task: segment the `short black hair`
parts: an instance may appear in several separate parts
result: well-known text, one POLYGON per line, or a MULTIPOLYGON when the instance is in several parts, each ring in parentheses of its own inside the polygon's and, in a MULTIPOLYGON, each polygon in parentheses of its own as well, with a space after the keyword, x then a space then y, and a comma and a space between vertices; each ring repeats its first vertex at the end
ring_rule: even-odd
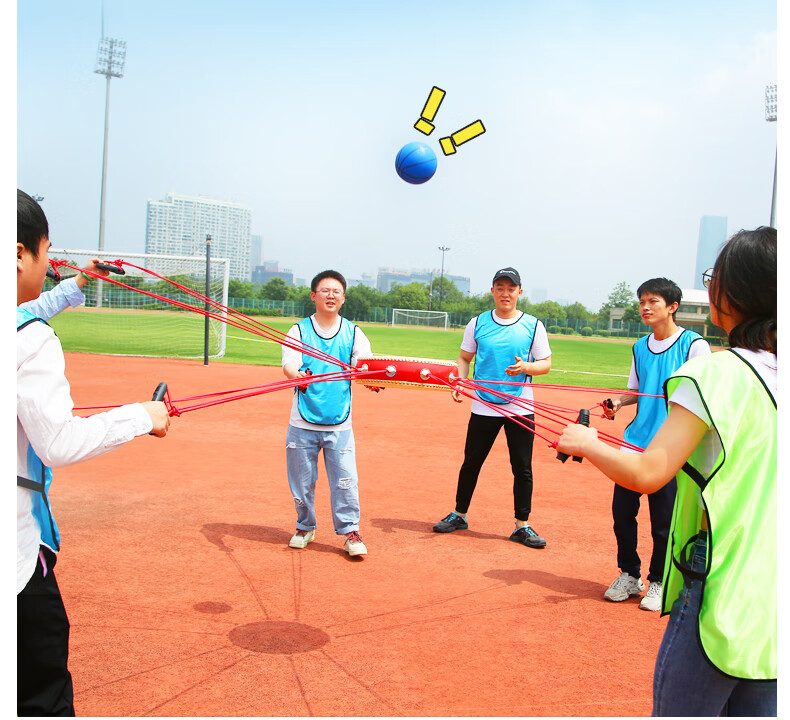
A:
MULTIPOLYGON (((636 291, 637 298, 641 300, 643 293, 650 293, 662 297, 668 306, 676 302, 679 304, 682 298, 682 292, 679 286, 674 282, 664 277, 653 278, 642 283, 636 291)), ((673 313, 673 319, 675 314, 673 313)))
POLYGON ((316 275, 311 282, 311 292, 316 292, 319 283, 324 279, 329 278, 334 279, 341 283, 344 292, 344 294, 347 288, 347 284, 346 280, 342 274, 334 270, 325 270, 316 275))
POLYGON ((723 298, 729 306, 743 316, 742 322, 729 332, 729 346, 753 350, 765 350, 777 354, 777 232, 774 228, 762 226, 752 231, 741 230, 732 236, 723 247, 714 264, 712 281, 709 287, 709 298, 712 305, 721 313, 723 298))
POLYGON ((49 232, 47 219, 39 203, 26 193, 17 189, 17 240, 37 259, 42 238, 49 238, 49 232))

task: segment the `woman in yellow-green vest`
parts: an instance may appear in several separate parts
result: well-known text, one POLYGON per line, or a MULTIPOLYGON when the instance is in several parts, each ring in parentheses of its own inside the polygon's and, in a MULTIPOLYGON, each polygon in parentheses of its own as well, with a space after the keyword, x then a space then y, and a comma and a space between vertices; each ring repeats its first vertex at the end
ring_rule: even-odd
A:
POLYGON ((729 240, 704 278, 709 290, 711 321, 728 334, 730 349, 687 361, 664 385, 669 408, 668 417, 643 454, 621 453, 598 440, 596 429, 572 424, 563 433, 557 448, 566 454, 585 457, 619 485, 644 493, 654 492, 676 476, 678 485, 664 575, 663 613, 671 616, 656 661, 653 690, 655 716, 775 716, 777 712, 776 688, 777 624, 777 432, 776 395, 777 342, 776 299, 776 229, 760 228, 753 231, 740 231, 729 240))

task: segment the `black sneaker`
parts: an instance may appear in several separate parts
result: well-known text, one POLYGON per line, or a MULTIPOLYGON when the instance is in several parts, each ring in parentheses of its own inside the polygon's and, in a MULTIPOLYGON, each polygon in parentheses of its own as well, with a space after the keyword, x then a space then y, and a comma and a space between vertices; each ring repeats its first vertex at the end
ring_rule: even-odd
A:
POLYGON ((512 541, 520 543, 528 547, 540 549, 546 547, 546 540, 540 536, 538 534, 531 526, 527 525, 527 526, 517 528, 511 535, 509 538, 512 541))
POLYGON ((456 530, 468 529, 468 524, 464 518, 464 517, 452 511, 451 513, 439 522, 433 526, 434 532, 443 533, 448 533, 453 532, 456 530))

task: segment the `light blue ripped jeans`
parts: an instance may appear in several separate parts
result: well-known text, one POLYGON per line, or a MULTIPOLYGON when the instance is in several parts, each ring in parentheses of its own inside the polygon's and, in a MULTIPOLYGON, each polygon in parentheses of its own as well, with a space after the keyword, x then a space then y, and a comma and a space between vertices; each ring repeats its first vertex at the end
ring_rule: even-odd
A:
POLYGON ((340 536, 359 529, 360 510, 359 506, 358 477, 355 456, 355 443, 352 429, 340 431, 318 431, 302 429, 289 425, 286 440, 286 449, 288 478, 297 513, 296 529, 308 531, 317 527, 314 505, 316 484, 318 475, 318 454, 323 449, 325 466, 330 488, 330 498, 335 532, 340 536))

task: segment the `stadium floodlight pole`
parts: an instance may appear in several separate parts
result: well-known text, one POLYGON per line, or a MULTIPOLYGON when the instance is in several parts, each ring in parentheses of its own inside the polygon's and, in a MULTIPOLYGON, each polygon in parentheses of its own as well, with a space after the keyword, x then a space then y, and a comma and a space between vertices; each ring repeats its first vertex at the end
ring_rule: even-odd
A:
MULTIPOLYGON (((767 122, 777 122, 777 84, 766 86, 765 95, 765 118, 767 122)), ((778 149, 775 155, 775 164, 773 186, 771 207, 770 226, 776 228, 775 214, 776 208, 777 175, 778 149)))
POLYGON ((441 311, 444 286, 443 276, 444 268, 444 254, 452 248, 444 246, 439 246, 438 248, 442 253, 441 277, 439 295, 439 309, 441 311))
MULTIPOLYGON (((99 45, 95 73, 106 76, 106 90, 103 155, 100 205, 99 239, 98 248, 100 256, 104 253, 104 239, 107 165, 108 151, 108 136, 110 97, 110 82, 112 77, 123 78, 126 52, 126 42, 102 36, 99 45)), ((98 283, 97 288, 96 306, 101 308, 102 292, 102 283, 98 283)))
MULTIPOLYGON (((206 298, 210 298, 211 288, 211 234, 206 234, 206 275, 205 294, 206 298)), ((205 308, 204 345, 204 366, 208 366, 209 362, 209 333, 210 329, 209 320, 209 315, 210 307, 207 299, 204 304, 205 308)))

